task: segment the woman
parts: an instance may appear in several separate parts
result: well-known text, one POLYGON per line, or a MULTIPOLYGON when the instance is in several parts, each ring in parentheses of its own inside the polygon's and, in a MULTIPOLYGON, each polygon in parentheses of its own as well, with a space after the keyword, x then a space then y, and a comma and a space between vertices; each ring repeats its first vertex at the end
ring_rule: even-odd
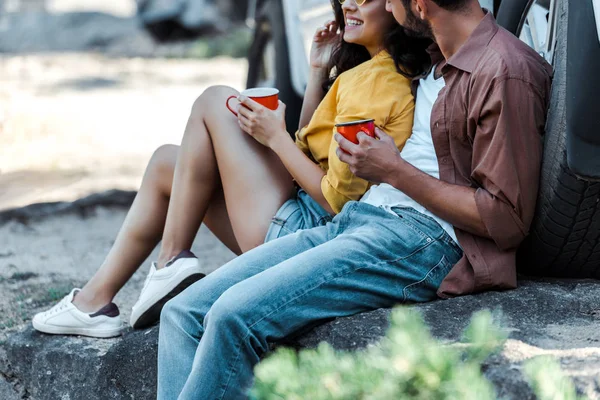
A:
POLYGON ((163 237, 158 262, 152 264, 139 300, 132 310, 131 325, 138 329, 156 321, 165 302, 202 276, 197 259, 189 250, 202 221, 233 252, 241 254, 265 242, 292 232, 325 224, 347 201, 360 199, 370 184, 358 178, 336 156, 337 143, 332 139, 335 123, 371 117, 393 137, 398 147, 402 147, 411 132, 414 106, 409 77, 420 75, 428 67, 429 59, 425 51, 426 42, 406 38, 402 29, 385 9, 385 0, 342 0, 332 2, 336 18, 315 33, 310 59, 311 72, 304 100, 296 143, 291 140, 284 123, 284 104, 273 112, 243 97, 237 120, 224 106, 226 98, 239 93, 228 87, 210 87, 194 103, 181 146, 163 146, 156 151, 149 163, 139 192, 108 256, 96 274, 81 290, 75 289, 53 308, 34 317, 33 326, 40 331, 57 334, 78 334, 97 337, 109 337, 119 334, 121 326, 118 308, 111 300, 163 237))

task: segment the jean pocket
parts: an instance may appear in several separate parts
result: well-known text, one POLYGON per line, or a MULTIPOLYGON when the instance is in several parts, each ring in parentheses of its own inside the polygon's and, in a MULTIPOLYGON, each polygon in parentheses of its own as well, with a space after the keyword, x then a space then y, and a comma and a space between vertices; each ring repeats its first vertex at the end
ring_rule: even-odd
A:
POLYGON ((332 221, 333 217, 332 215, 325 215, 320 217, 319 217, 317 221, 317 225, 315 226, 319 226, 326 225, 327 223, 332 221))
POLYGON ((443 280, 453 267, 453 263, 443 254, 438 263, 428 271, 422 279, 406 286, 403 290, 403 301, 408 302, 424 302, 433 300, 437 298, 437 291, 443 280))
POLYGON ((444 236, 446 232, 442 226, 440 225, 438 221, 429 215, 422 213, 418 211, 413 208, 408 208, 404 210, 406 211, 405 216, 409 221, 412 225, 414 229, 418 230, 425 235, 434 239, 438 239, 444 236))

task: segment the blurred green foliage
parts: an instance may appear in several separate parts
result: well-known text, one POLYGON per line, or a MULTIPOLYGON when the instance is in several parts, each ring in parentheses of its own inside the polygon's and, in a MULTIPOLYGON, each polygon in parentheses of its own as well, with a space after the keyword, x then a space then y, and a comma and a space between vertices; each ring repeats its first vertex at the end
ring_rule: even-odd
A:
POLYGON ((542 356, 531 359, 524 364, 524 372, 535 392, 539 400, 583 400, 586 398, 577 396, 576 390, 572 382, 569 378, 565 377, 557 361, 548 356, 542 356))
POLYGON ((194 58, 209 58, 219 56, 227 56, 237 58, 246 57, 252 41, 252 33, 247 27, 236 28, 225 34, 216 36, 202 38, 195 41, 189 49, 188 56, 194 58))
POLYGON ((354 399, 387 400, 392 399, 448 399, 481 400, 496 398, 492 384, 483 377, 480 370, 481 362, 502 345, 507 335, 493 323, 491 313, 483 312, 475 315, 465 334, 471 342, 460 346, 445 345, 434 339, 418 313, 405 308, 397 308, 392 314, 391 326, 385 338, 376 346, 357 352, 337 352, 327 344, 321 344, 317 350, 304 350, 298 353, 287 349, 279 350, 256 367, 256 381, 252 393, 253 398, 261 400, 282 399, 292 400, 309 399, 315 400, 354 399))
MULTIPOLYGON (((297 351, 281 348, 256 366, 255 371, 256 380, 251 392, 251 398, 257 400, 346 400, 350 399, 379 400, 399 399, 448 400, 452 399, 471 400, 496 399, 494 387, 482 374, 482 363, 493 353, 499 350, 508 336, 490 311, 482 311, 472 317, 470 324, 464 332, 462 343, 454 344, 444 344, 433 338, 419 313, 406 308, 398 308, 393 311, 390 329, 379 344, 357 352, 336 351, 329 344, 323 343, 316 349, 297 351)), ((552 399, 577 400, 573 387, 569 380, 563 377, 559 367, 555 364, 534 360, 527 364, 526 371, 533 387, 541 400, 552 399)))

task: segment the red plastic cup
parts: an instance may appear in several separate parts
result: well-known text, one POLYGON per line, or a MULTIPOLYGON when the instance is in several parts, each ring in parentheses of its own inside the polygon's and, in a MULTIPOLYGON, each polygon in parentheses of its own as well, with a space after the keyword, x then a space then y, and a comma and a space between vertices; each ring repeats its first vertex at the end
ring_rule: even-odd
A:
MULTIPOLYGON (((247 89, 241 92, 241 95, 245 96, 272 110, 276 110, 278 108, 279 100, 278 98, 279 90, 275 88, 250 88, 252 89, 247 89)), ((237 118, 237 112, 228 104, 231 99, 237 99, 238 96, 229 96, 226 101, 226 106, 237 118)))
POLYGON ((366 119, 362 120, 359 120, 336 124, 335 125, 338 132, 348 140, 356 144, 359 144, 357 137, 358 132, 363 132, 372 137, 375 137, 374 131, 375 129, 374 119, 366 119))

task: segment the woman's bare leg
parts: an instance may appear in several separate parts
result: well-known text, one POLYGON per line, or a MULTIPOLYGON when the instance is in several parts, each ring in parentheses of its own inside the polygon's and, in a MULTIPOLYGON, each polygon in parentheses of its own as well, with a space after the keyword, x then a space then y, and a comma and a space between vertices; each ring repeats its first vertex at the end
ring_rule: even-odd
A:
POLYGON ((148 166, 140 189, 114 244, 101 267, 74 299, 74 303, 81 311, 92 312, 108 303, 139 267, 162 238, 161 252, 158 263, 160 267, 182 250, 189 250, 203 219, 211 231, 229 248, 237 254, 263 243, 271 218, 290 195, 293 187, 291 178, 276 155, 240 130, 236 120, 224 106, 225 97, 238 93, 227 87, 214 87, 207 90, 194 104, 181 147, 165 145, 155 152, 148 166), (235 225, 229 215, 233 212, 235 225))
POLYGON ((168 205, 172 179, 168 166, 170 164, 174 146, 161 146, 153 155, 149 162, 143 178, 141 186, 112 247, 100 268, 76 296, 73 302, 82 312, 92 312, 109 303, 117 292, 127 281, 158 243, 163 229, 168 205))
POLYGON ((208 206, 207 196, 211 184, 220 177, 229 219, 239 247, 244 252, 255 247, 263 242, 272 217, 280 207, 291 195, 293 188, 293 180, 275 153, 260 144, 240 129, 236 118, 225 108, 225 99, 231 95, 239 95, 235 90, 222 86, 208 88, 195 102, 178 155, 172 191, 158 263, 159 268, 183 250, 189 249, 208 206), (210 146, 214 152, 218 169, 207 169, 206 162, 199 154, 206 154, 202 149, 210 146))
MULTIPOLYGON (((152 157, 145 172, 142 184, 112 247, 100 268, 76 296, 73 302, 82 312, 93 312, 110 302, 119 290, 130 278, 152 251, 160 240, 164 227, 171 191, 178 150, 178 146, 166 145, 159 148, 152 157)), ((205 222, 217 237, 234 252, 240 252, 228 219, 222 190, 219 186, 211 198, 211 205, 207 212, 205 222)))

